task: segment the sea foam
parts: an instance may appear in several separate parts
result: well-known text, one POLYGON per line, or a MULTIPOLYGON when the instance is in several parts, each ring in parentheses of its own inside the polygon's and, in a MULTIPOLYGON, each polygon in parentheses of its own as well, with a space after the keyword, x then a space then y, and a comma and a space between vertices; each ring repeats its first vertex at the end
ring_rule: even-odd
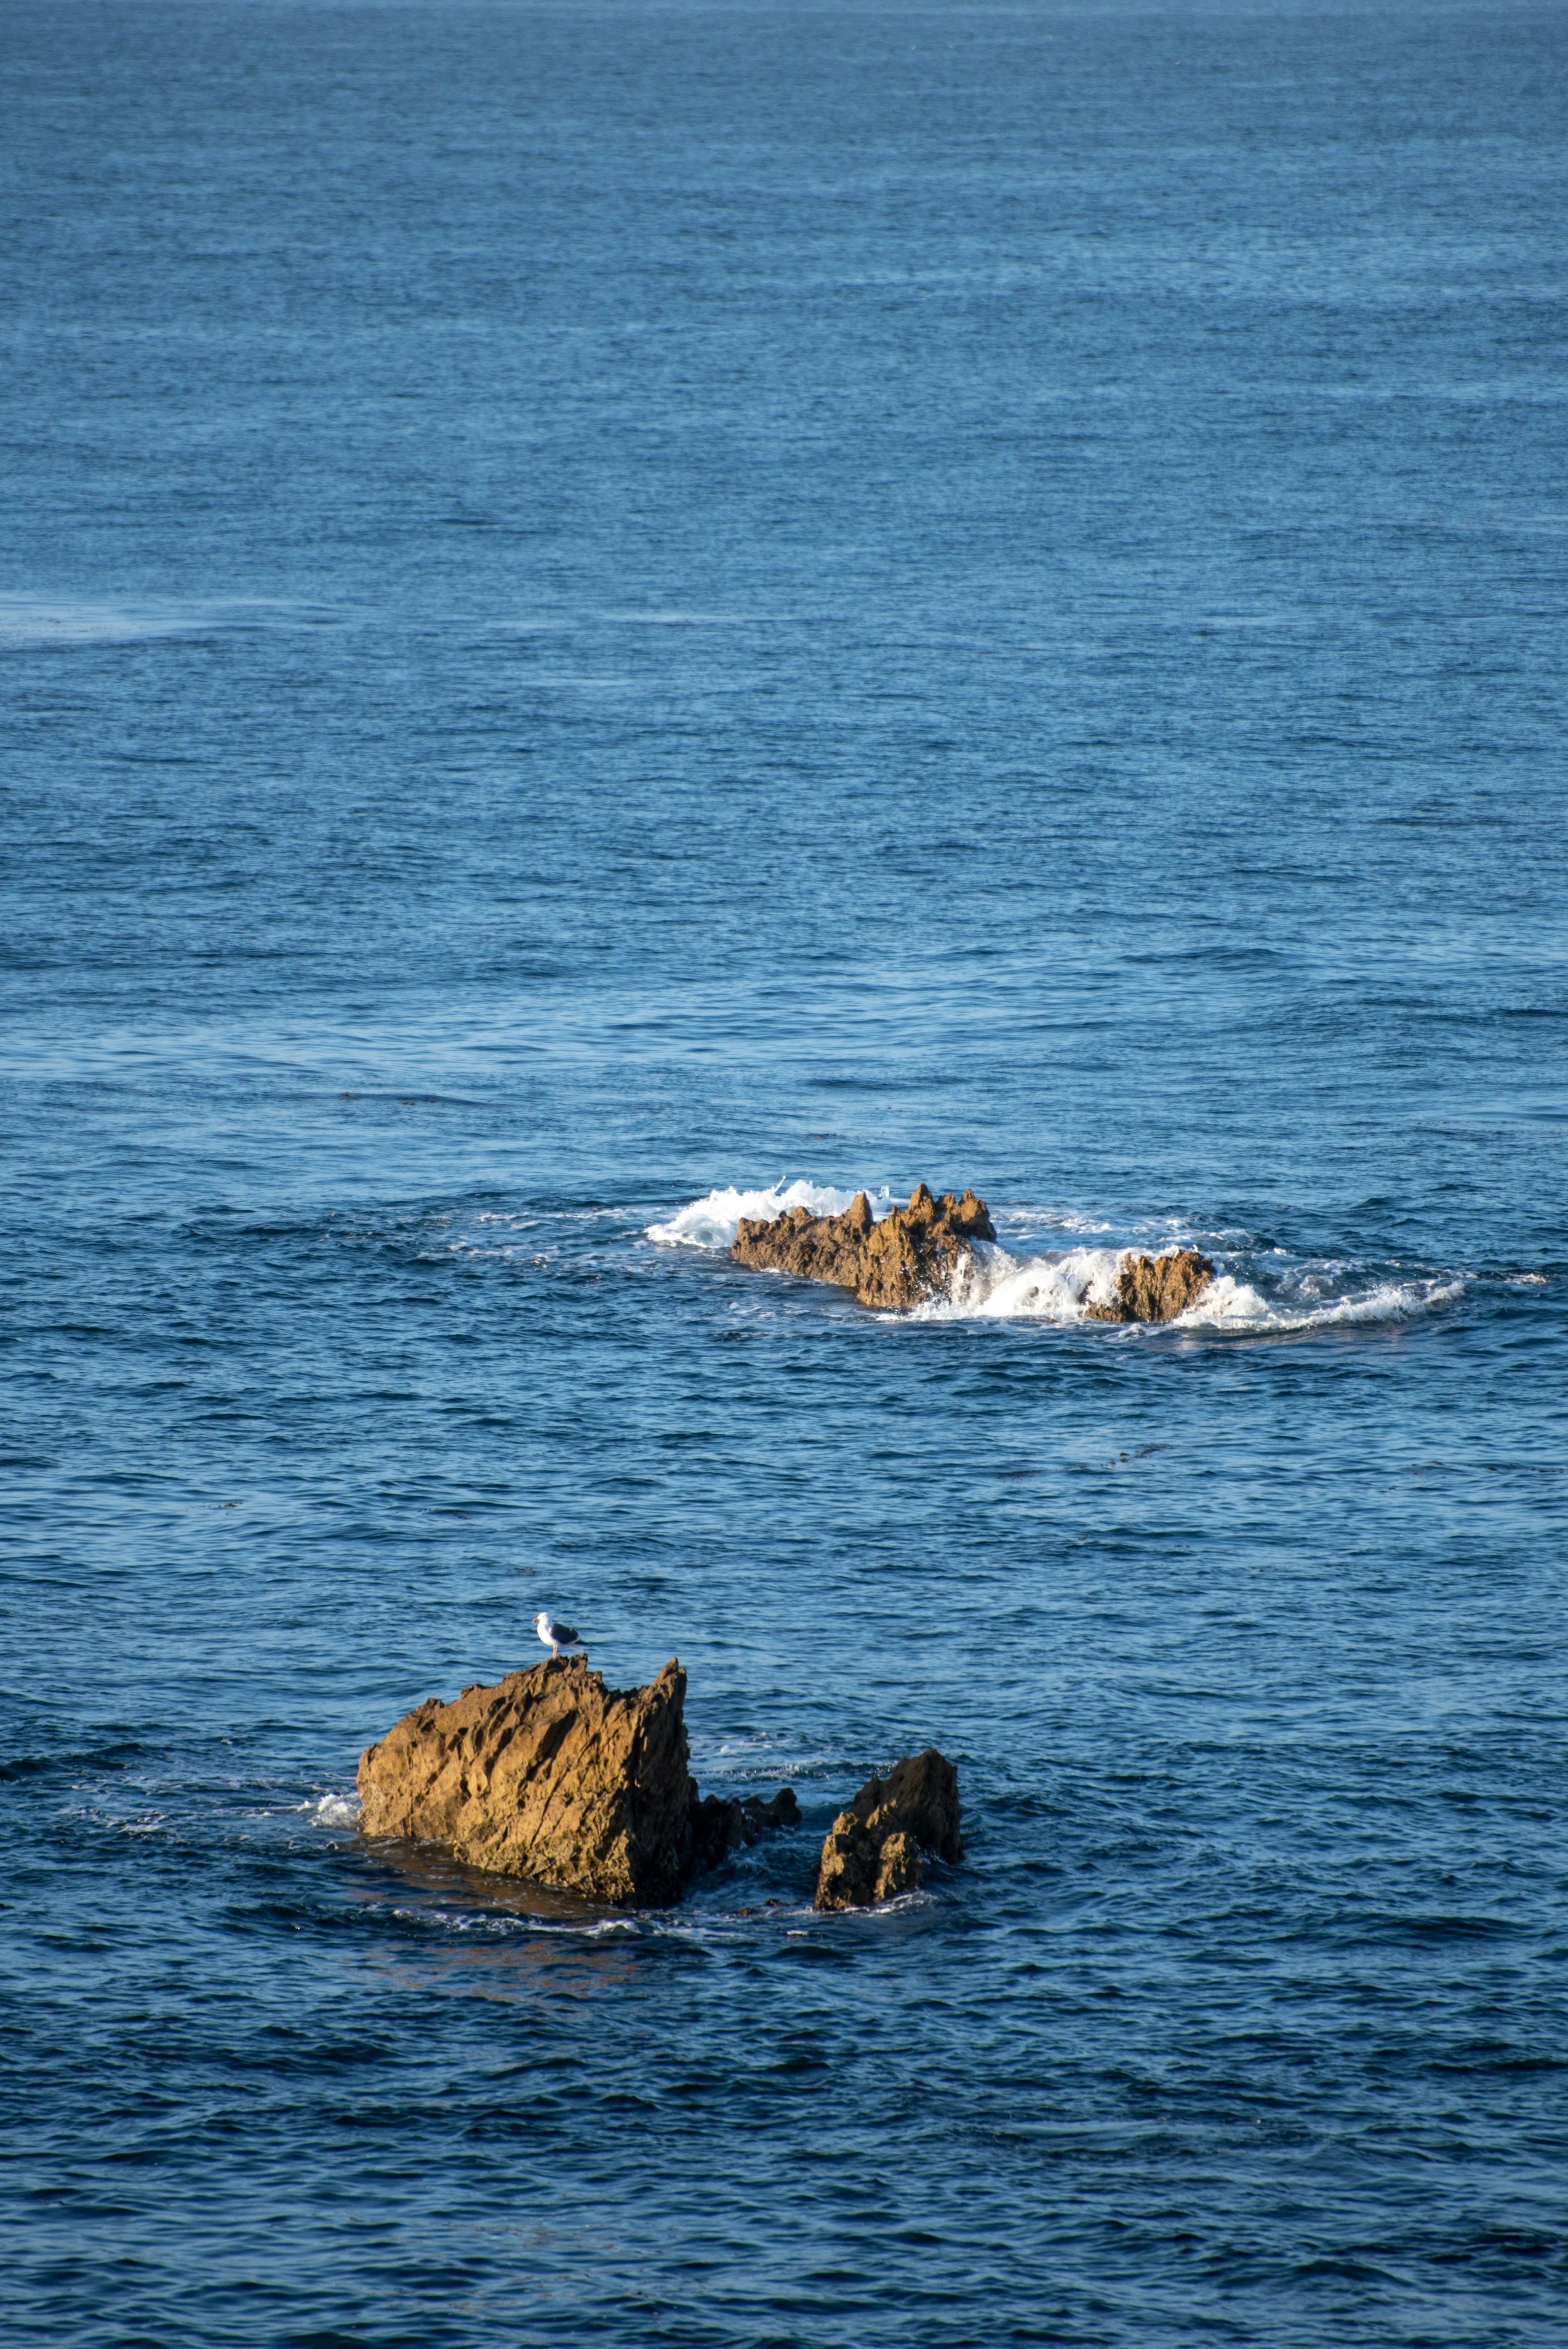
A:
POLYGON ((268 619, 273 614, 289 615, 295 608, 271 599, 226 598, 195 600, 122 601, 102 599, 51 599, 14 593, 0 594, 0 648, 113 645, 208 633, 215 629, 268 619))
MULTIPOLYGON (((1276 1261, 1255 1280, 1220 1269, 1194 1305, 1168 1327, 1242 1334, 1301 1332, 1340 1325, 1394 1323, 1456 1300, 1463 1293, 1463 1279, 1433 1275, 1399 1279, 1369 1267, 1292 1265, 1276 1261)), ((1019 1257, 1000 1247, 977 1246, 958 1270, 949 1293, 918 1306, 912 1318, 930 1321, 1009 1320, 1066 1325, 1090 1319, 1088 1308, 1113 1300, 1123 1250, 1087 1249, 1019 1257)))
POLYGON ((302 1807, 315 1824, 331 1828, 354 1826, 359 1822, 361 1807, 358 1797, 334 1792, 330 1792, 312 1800, 302 1807))

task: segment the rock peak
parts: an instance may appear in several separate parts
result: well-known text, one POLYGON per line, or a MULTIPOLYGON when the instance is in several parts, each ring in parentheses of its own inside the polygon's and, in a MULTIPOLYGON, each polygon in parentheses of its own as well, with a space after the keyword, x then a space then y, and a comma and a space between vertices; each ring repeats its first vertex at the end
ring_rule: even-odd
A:
POLYGON ((496 1685, 471 1684, 453 1702, 428 1698, 362 1754, 357 1773, 365 1834, 442 1843, 468 1865, 626 1905, 666 1907, 678 1899, 690 1876, 766 1830, 799 1819, 794 1796, 787 1788, 770 1802, 702 1800, 690 1775, 684 1718, 685 1672, 673 1657, 644 1689, 612 1690, 583 1657, 562 1655, 507 1674, 496 1685))
POLYGON ((986 1206, 972 1190, 935 1197, 923 1181, 913 1190, 907 1209, 896 1209, 876 1223, 863 1190, 840 1215, 815 1216, 800 1206, 772 1219, 741 1219, 731 1254, 735 1262, 758 1268, 780 1270, 846 1287, 865 1305, 882 1310, 906 1310, 929 1297, 945 1293, 955 1270, 977 1240, 994 1241, 996 1234, 986 1206))
POLYGON ((1168 1322, 1190 1309, 1214 1275, 1214 1264, 1196 1249, 1186 1248, 1155 1258, 1129 1251, 1120 1261, 1116 1298, 1109 1304, 1086 1304, 1086 1318, 1117 1322, 1168 1322))
POLYGON ((958 1783, 956 1769, 936 1748, 931 1748, 896 1762, 885 1779, 874 1775, 833 1823, 822 1847, 814 1905, 824 1911, 874 1905, 920 1885, 927 1854, 955 1863, 962 1855, 958 1783))
POLYGON ((645 1689, 616 1692, 581 1657, 562 1656, 510 1673, 494 1686, 470 1685, 451 1703, 429 1698, 362 1755, 358 1773, 364 1832, 442 1842, 468 1864, 618 1901, 664 1905, 678 1897, 688 1855, 690 1789, 683 1712, 686 1675, 673 1657, 645 1689))

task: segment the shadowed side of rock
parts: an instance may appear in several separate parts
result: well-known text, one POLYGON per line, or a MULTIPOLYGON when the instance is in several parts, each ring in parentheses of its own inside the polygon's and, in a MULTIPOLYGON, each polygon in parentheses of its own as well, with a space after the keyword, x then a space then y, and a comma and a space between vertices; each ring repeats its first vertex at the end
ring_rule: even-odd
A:
POLYGON ((1212 1261, 1194 1249, 1183 1249, 1156 1258, 1130 1252, 1121 1259, 1116 1297, 1111 1303, 1085 1305, 1086 1317, 1104 1321, 1164 1323, 1175 1319, 1195 1303, 1215 1273, 1212 1261))
POLYGON ((735 1850, 753 1845, 767 1832, 800 1823, 800 1809, 793 1791, 786 1787, 766 1801, 759 1797, 728 1799, 711 1795, 698 1798, 694 1785, 690 1816, 692 1839, 691 1873, 699 1875, 718 1865, 735 1850))
POLYGON ((880 1222, 874 1221, 866 1193, 858 1193, 848 1209, 836 1216, 814 1216, 799 1206, 772 1220, 741 1219, 731 1253, 735 1262, 834 1283, 852 1290, 861 1304, 884 1310, 904 1310, 947 1289, 956 1266, 975 1240, 995 1240, 995 1231, 985 1204, 969 1189, 960 1197, 948 1192, 936 1199, 923 1183, 916 1188, 906 1209, 896 1209, 880 1222))
POLYGON ((885 1779, 874 1776, 832 1824, 821 1851, 814 1906, 827 1911, 872 1905, 920 1885, 926 1854, 951 1862, 962 1856, 957 1770, 937 1749, 929 1748, 917 1757, 900 1759, 885 1779))

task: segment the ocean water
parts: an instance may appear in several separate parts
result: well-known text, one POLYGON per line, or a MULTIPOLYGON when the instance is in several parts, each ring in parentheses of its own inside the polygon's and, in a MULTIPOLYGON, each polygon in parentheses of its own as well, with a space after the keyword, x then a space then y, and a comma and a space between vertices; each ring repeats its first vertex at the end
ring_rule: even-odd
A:
POLYGON ((4 2340, 111 2349, 487 2349, 499 2343, 800 2348, 1560 2343, 1568 2304, 1568 1200, 1568 686, 1568 17, 1543 5, 693 5, 690 0, 9 0, 0 21, 4 534, 0 534, 0 1459, 0 2115, 4 2340), (530 1661, 538 1606, 575 1620, 618 1686, 681 1656, 702 1785, 798 1794, 805 1820, 657 1917, 606 1912, 359 1838, 355 1759, 409 1705, 530 1661), (766 1200, 898 1199, 918 1181, 980 1190, 1000 1233, 959 1290, 906 1320, 726 1261, 734 1217, 766 1200), (808 1902, 820 1835, 866 1774, 933 1741, 959 1765, 968 1857, 884 1914, 818 1920, 808 1902), (1218 1282, 1187 1322, 1147 1331, 1082 1318, 1126 1244, 1208 1248, 1218 1282))

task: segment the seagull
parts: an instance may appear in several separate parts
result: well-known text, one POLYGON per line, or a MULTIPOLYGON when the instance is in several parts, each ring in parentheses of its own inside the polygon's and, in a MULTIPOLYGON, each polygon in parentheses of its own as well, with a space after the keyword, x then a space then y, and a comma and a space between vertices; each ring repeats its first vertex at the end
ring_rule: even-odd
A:
POLYGON ((575 1630, 552 1619, 548 1611, 541 1611, 534 1619, 534 1625, 540 1641, 550 1647, 552 1658, 558 1657, 562 1647, 583 1647, 585 1654, 587 1650, 575 1630))

